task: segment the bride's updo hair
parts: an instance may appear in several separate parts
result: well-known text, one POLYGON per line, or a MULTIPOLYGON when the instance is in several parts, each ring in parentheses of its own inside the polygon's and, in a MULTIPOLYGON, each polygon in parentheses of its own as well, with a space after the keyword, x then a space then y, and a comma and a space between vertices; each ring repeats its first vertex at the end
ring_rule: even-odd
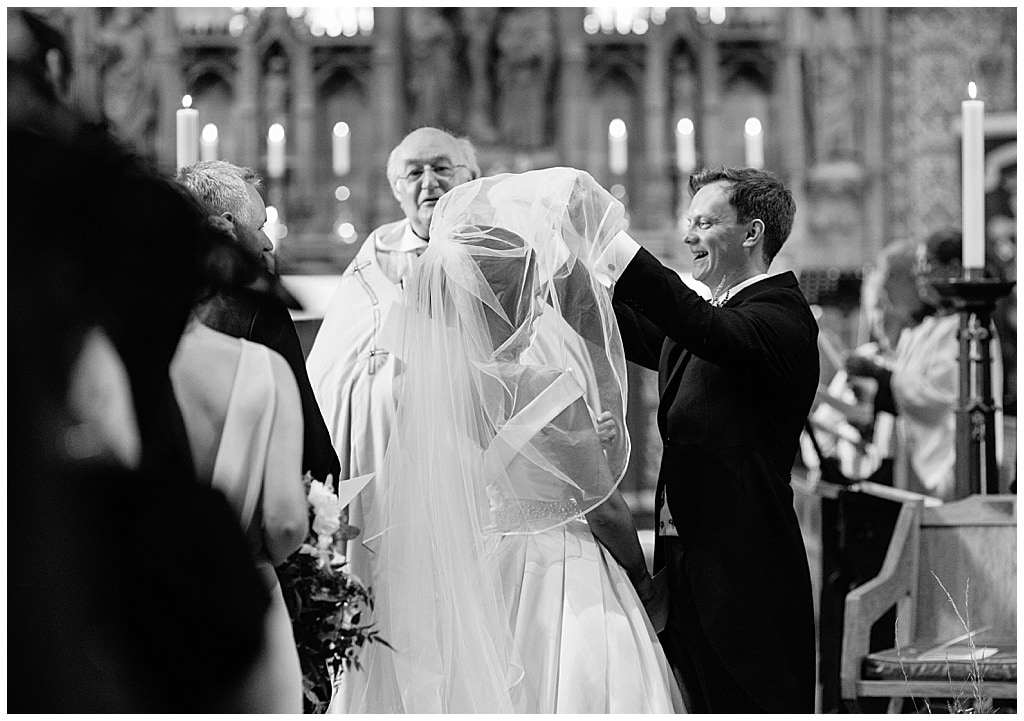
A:
POLYGON ((535 293, 536 263, 532 249, 528 248, 524 239, 512 231, 492 226, 467 226, 459 231, 453 238, 467 248, 503 312, 503 318, 484 301, 484 312, 495 346, 500 346, 532 319, 535 293))

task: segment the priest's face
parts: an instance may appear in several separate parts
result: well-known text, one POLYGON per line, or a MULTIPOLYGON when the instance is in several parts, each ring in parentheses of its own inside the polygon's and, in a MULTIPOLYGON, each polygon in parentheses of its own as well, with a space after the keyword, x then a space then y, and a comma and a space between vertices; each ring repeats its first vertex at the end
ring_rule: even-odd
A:
POLYGON ((725 278, 732 282, 747 269, 750 257, 743 244, 751 224, 738 222, 736 209, 730 204, 727 191, 728 183, 719 181, 701 187, 693 197, 685 223, 684 241, 690 248, 693 258, 693 277, 714 291, 725 278))
POLYGON ((442 131, 432 128, 421 128, 409 134, 397 148, 389 163, 389 173, 392 177, 393 191, 413 229, 421 238, 428 239, 429 227, 435 205, 442 195, 453 187, 471 179, 472 175, 463 151, 457 139, 442 131))

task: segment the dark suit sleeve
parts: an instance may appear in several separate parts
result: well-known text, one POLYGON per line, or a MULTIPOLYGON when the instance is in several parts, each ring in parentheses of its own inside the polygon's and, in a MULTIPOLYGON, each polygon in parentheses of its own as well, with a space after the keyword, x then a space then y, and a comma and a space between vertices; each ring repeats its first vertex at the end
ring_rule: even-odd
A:
POLYGON ((613 307, 623 344, 627 360, 649 369, 657 371, 659 366, 660 353, 665 339, 665 334, 646 318, 623 303, 614 300, 613 307))
POLYGON ((284 305, 272 299, 265 299, 253 318, 248 339, 267 346, 282 355, 291 368, 299 389, 304 425, 303 472, 310 470, 315 478, 323 481, 329 473, 338 482, 340 465, 327 428, 309 380, 300 341, 290 316, 284 305))
POLYGON ((711 305, 685 284, 674 271, 664 266, 642 247, 618 280, 614 298, 647 318, 669 338, 699 357, 722 367, 733 367, 767 378, 789 378, 800 369, 803 347, 807 338, 815 332, 813 321, 798 290, 780 289, 776 292, 760 293, 736 308, 718 308, 711 305))

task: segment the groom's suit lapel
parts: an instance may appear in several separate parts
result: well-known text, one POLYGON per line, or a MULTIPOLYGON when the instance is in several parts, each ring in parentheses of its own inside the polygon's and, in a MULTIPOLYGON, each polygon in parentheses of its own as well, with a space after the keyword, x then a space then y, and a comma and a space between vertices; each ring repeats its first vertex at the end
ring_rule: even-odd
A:
MULTIPOLYGON (((659 420, 663 425, 667 411, 677 393, 683 373, 693 357, 692 352, 686 349, 682 349, 672 341, 666 341, 672 345, 668 350, 668 363, 671 367, 666 381, 662 387, 659 406, 659 420), (672 357, 675 352, 680 353, 673 363, 672 357)), ((795 277, 791 280, 787 275, 773 276, 765 281, 754 284, 743 289, 724 304, 724 308, 734 308, 740 304, 767 284, 777 287, 782 287, 795 283, 795 277)))

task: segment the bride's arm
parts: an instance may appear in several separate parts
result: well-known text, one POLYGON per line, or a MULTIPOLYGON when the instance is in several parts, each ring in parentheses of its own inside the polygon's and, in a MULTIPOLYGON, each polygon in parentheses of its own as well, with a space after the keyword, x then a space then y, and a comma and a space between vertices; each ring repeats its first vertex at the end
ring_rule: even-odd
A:
POLYGON ((584 515, 592 533, 626 572, 642 601, 647 602, 655 593, 631 510, 617 487, 612 490, 614 480, 585 400, 579 398, 555 418, 552 425, 564 433, 562 449, 557 465, 581 487, 586 486, 591 496, 608 498, 584 515))
POLYGON ((654 594, 654 587, 639 540, 637 531, 631 511, 618 489, 615 489, 606 501, 585 516, 593 534, 624 569, 643 603, 647 603, 654 594))

